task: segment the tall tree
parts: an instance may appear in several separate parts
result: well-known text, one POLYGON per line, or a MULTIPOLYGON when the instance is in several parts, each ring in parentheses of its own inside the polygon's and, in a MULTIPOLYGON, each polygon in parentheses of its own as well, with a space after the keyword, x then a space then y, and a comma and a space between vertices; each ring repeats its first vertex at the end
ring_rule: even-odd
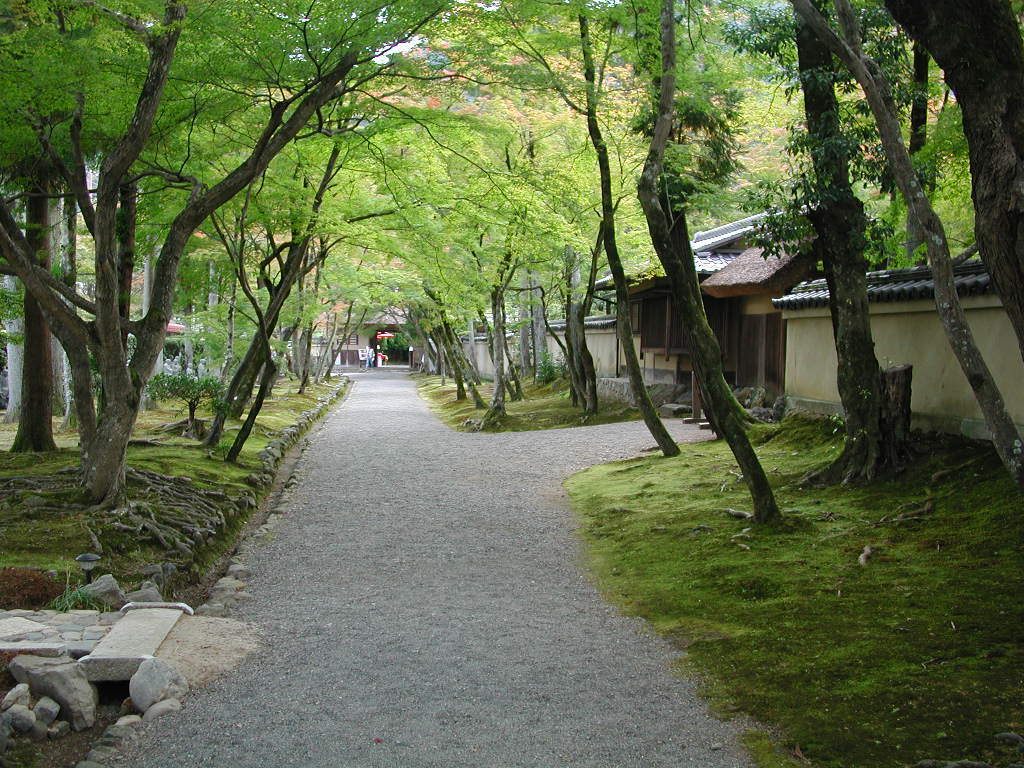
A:
POLYGON ((707 400, 714 426, 727 441, 739 465, 753 501, 755 522, 770 523, 780 518, 780 514, 767 478, 746 433, 744 420, 733 404, 734 399, 724 377, 721 349, 707 321, 690 243, 684 208, 673 204, 670 196, 662 194, 665 153, 675 120, 676 56, 674 0, 662 0, 659 19, 660 63, 658 78, 658 110, 649 152, 638 186, 638 196, 644 208, 653 245, 671 283, 675 307, 680 313, 700 386, 707 400))

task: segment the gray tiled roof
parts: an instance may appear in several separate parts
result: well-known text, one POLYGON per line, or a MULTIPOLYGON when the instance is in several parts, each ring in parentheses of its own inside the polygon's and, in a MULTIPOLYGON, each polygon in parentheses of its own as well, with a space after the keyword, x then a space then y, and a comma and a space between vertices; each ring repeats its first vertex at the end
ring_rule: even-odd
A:
MULTIPOLYGON (((873 302, 886 302, 931 299, 934 294, 934 284, 929 266, 913 268, 868 272, 868 301, 873 302)), ((787 295, 772 301, 773 305, 780 309, 801 309, 828 306, 829 291, 824 279, 800 283, 787 295)), ((973 260, 954 268, 954 282, 958 293, 961 297, 986 294, 992 291, 989 275, 980 261, 973 260)))
POLYGON ((754 230, 758 222, 766 217, 768 213, 760 213, 706 231, 695 233, 692 238, 691 245, 694 251, 712 251, 718 247, 729 243, 754 230))
MULTIPOLYGON (((616 325, 617 319, 615 315, 598 315, 594 316, 589 316, 585 318, 584 323, 585 328, 602 328, 613 327, 616 325)), ((565 330, 565 320, 557 320, 550 323, 552 330, 565 330)))
POLYGON ((715 273, 722 269, 732 262, 739 255, 739 251, 719 251, 715 252, 703 251, 698 251, 694 253, 694 262, 698 275, 706 275, 715 273))

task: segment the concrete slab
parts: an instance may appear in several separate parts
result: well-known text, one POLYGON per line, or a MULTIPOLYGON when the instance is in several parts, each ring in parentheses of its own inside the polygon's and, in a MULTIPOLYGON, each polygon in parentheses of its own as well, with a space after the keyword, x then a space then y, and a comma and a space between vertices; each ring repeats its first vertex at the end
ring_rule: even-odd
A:
POLYGON ((97 645, 93 652, 79 660, 89 680, 94 682, 129 680, 144 659, 153 656, 163 641, 182 615, 182 610, 170 608, 149 608, 132 611, 126 614, 97 645))
POLYGON ((14 655, 23 654, 28 654, 45 657, 57 657, 63 655, 67 649, 66 643, 52 642, 24 641, 17 641, 15 642, 0 642, 0 654, 10 654, 14 655))
POLYGON ((39 623, 20 617, 13 617, 0 619, 0 640, 4 640, 8 638, 30 633, 38 632, 41 629, 39 623))

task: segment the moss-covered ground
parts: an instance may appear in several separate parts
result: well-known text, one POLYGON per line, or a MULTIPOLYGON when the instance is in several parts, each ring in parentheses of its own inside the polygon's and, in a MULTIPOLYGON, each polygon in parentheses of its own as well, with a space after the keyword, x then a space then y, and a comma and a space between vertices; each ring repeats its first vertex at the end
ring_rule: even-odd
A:
POLYGON ((832 768, 890 768, 929 758, 986 760, 1001 767, 1022 758, 995 744, 994 733, 1024 730, 1024 501, 987 445, 935 438, 921 443, 919 459, 899 477, 857 487, 805 488, 798 483, 805 472, 836 455, 840 445, 828 424, 790 419, 785 424, 754 428, 759 452, 789 524, 763 530, 723 513, 724 508, 749 509, 749 498, 727 447, 722 441, 684 446, 681 457, 651 457, 597 466, 571 477, 566 485, 583 519, 583 534, 600 586, 630 614, 641 616, 687 651, 685 664, 698 671, 720 712, 747 712, 771 728, 774 738, 752 733, 747 742, 762 765, 810 764, 832 768), (864 566, 857 562, 866 545, 877 549, 864 566))
MULTIPOLYGON (((599 403, 599 413, 588 416, 572 404, 566 382, 559 380, 549 384, 524 383, 524 400, 516 401, 506 398, 507 416, 486 431, 495 432, 538 430, 611 423, 639 419, 638 410, 616 403, 599 403)), ((456 400, 456 385, 450 377, 442 387, 440 376, 414 375, 420 394, 439 417, 453 429, 466 430, 465 420, 482 418, 483 410, 475 408, 472 399, 456 400)), ((489 403, 493 390, 492 384, 485 382, 478 389, 485 402, 489 403)))
MULTIPOLYGON (((25 491, 0 501, 0 567, 23 566, 53 569, 77 579, 79 570, 72 559, 79 553, 93 549, 87 526, 95 526, 71 474, 78 463, 77 432, 59 431, 55 421, 56 452, 11 454, 6 450, 13 440, 17 425, 0 424, 0 480, 23 477, 29 480, 67 472, 67 486, 61 490, 25 491)), ((188 478, 199 488, 220 491, 233 498, 255 491, 242 480, 260 467, 257 455, 280 430, 295 423, 300 413, 313 407, 338 384, 327 383, 310 388, 302 395, 297 395, 295 383, 282 381, 264 407, 237 463, 226 463, 223 458, 236 434, 240 421, 230 422, 219 446, 211 451, 197 441, 158 429, 162 425, 182 419, 188 411, 174 403, 161 404, 160 409, 141 412, 128 453, 128 465, 135 469, 188 478)), ((146 562, 171 559, 152 542, 121 537, 104 561, 104 569, 119 578, 137 576, 137 569, 146 562)), ((190 567, 198 572, 230 544, 245 518, 237 514, 197 554, 190 567)), ((128 487, 130 499, 144 493, 144 489, 128 487)), ((212 414, 200 412, 198 416, 209 418, 212 414)))

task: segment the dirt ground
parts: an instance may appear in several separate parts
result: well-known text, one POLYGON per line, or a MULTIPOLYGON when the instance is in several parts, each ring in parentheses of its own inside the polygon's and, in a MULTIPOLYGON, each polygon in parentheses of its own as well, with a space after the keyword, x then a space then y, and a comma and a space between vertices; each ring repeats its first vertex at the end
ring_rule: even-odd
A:
POLYGON ((186 678, 191 688, 198 688, 235 668, 245 657, 259 648, 260 643, 258 631, 252 625, 232 619, 194 616, 182 616, 158 650, 156 656, 173 664, 186 678))

